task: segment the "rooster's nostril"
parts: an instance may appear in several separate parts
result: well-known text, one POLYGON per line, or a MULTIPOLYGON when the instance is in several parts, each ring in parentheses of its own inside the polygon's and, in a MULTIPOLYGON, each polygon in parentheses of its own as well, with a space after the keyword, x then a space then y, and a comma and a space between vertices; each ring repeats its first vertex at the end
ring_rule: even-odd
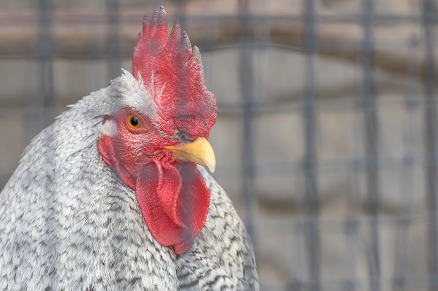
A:
POLYGON ((177 130, 177 134, 176 134, 179 139, 183 142, 185 143, 189 143, 194 141, 194 139, 190 137, 190 135, 186 132, 188 131, 182 130, 177 130))

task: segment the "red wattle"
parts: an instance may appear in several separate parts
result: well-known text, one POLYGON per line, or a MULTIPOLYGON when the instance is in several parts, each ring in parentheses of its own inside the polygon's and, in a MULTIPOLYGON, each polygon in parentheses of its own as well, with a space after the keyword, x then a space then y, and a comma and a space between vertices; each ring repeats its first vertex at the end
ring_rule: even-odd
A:
POLYGON ((167 163, 162 164, 156 163, 159 178, 157 195, 160 203, 163 210, 166 214, 174 223, 180 227, 185 227, 182 217, 179 216, 177 212, 178 204, 178 199, 181 188, 182 180, 180 174, 175 166, 167 163), (174 193, 173 195, 170 193, 174 193))
POLYGON ((188 251, 191 247, 195 238, 203 228, 207 217, 210 199, 209 191, 205 184, 202 176, 197 169, 195 164, 191 163, 184 163, 172 164, 159 161, 146 164, 142 167, 138 177, 135 189, 137 198, 139 204, 144 218, 149 230, 155 239, 161 244, 167 246, 173 246, 176 253, 180 254, 188 251))

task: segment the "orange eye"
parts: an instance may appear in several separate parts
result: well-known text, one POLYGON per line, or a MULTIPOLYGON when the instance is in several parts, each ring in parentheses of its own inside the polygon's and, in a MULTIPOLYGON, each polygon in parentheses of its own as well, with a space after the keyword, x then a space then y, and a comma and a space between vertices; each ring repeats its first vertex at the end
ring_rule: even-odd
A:
POLYGON ((128 115, 127 116, 127 124, 130 129, 138 129, 142 126, 141 122, 137 116, 130 114, 128 115))

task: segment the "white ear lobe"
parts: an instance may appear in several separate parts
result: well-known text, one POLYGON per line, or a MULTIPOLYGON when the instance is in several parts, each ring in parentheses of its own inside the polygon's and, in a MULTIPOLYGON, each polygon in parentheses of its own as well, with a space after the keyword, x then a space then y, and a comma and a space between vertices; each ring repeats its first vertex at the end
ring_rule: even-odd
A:
POLYGON ((111 120, 106 120, 101 124, 100 129, 101 133, 108 136, 112 136, 116 135, 117 131, 117 127, 115 122, 111 120))

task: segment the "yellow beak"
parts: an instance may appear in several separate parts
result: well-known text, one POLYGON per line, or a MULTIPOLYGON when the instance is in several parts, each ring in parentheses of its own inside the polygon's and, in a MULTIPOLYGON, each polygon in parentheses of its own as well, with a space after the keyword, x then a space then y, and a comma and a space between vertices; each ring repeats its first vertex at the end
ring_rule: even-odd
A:
POLYGON ((180 157, 184 159, 195 163, 205 167, 209 169, 212 173, 215 171, 216 161, 215 154, 211 145, 206 138, 199 137, 195 141, 191 143, 174 146, 166 146, 163 148, 170 150, 180 157))

